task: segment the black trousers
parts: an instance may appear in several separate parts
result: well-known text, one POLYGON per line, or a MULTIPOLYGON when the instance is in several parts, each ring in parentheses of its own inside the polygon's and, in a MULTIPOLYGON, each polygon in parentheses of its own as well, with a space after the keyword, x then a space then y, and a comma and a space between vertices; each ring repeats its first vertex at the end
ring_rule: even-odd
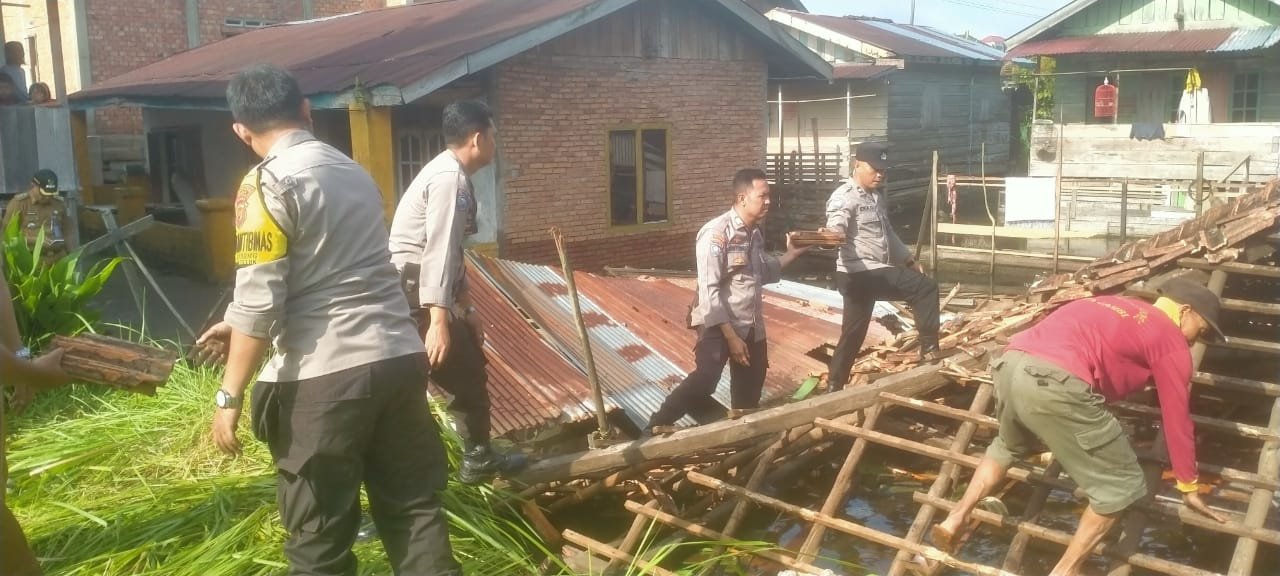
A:
MULTIPOLYGON (((489 392, 487 388, 487 361, 482 347, 476 342, 474 330, 469 323, 461 319, 451 319, 449 323, 450 343, 449 351, 439 367, 431 371, 430 380, 450 395, 448 410, 453 416, 458 433, 468 447, 476 445, 488 445, 491 433, 490 412, 491 405, 489 392)), ((419 326, 420 335, 425 343, 426 333, 429 324, 429 316, 426 310, 419 310, 413 315, 419 326)))
POLYGON ((438 494, 447 482, 448 462, 437 425, 430 412, 425 393, 427 375, 425 354, 413 354, 296 382, 257 382, 252 395, 252 423, 255 436, 268 444, 277 468, 277 500, 284 526, 289 534, 284 549, 293 576, 357 575, 357 560, 351 550, 359 530, 361 484, 366 489, 373 518, 396 576, 461 575, 461 568, 452 556, 446 517, 438 494))
POLYGON ((852 366, 864 342, 877 300, 906 300, 911 307, 922 346, 938 344, 939 318, 939 296, 937 282, 913 269, 898 267, 887 267, 851 273, 837 272, 835 277, 838 291, 843 295, 843 313, 841 334, 829 366, 828 384, 831 390, 840 390, 847 384, 852 366))
MULTIPOLYGON (((729 356, 728 344, 719 327, 699 330, 699 338, 695 346, 695 368, 668 396, 649 420, 649 427, 672 425, 686 415, 705 405, 712 397, 729 356)), ((746 366, 734 362, 730 363, 732 409, 758 408, 768 365, 767 340, 754 341, 754 333, 749 333, 746 339, 751 364, 746 366)))

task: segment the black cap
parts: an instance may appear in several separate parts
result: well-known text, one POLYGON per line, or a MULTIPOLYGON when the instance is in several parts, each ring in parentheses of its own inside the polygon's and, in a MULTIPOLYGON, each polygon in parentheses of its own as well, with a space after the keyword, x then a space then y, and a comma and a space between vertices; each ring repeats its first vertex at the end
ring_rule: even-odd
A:
POLYGON ((48 169, 41 169, 36 172, 32 179, 32 184, 38 187, 43 194, 51 196, 58 194, 58 179, 56 173, 48 169))
POLYGON ((889 167, 888 148, 886 144, 879 142, 863 142, 856 147, 855 160, 867 163, 878 171, 884 171, 889 167))
POLYGON ((1161 295, 1170 299, 1179 304, 1189 306, 1205 320, 1211 327, 1211 339, 1224 342, 1226 338, 1219 325, 1221 303, 1219 297, 1212 292, 1208 288, 1196 281, 1181 277, 1177 277, 1168 280, 1161 285, 1158 291, 1161 295))

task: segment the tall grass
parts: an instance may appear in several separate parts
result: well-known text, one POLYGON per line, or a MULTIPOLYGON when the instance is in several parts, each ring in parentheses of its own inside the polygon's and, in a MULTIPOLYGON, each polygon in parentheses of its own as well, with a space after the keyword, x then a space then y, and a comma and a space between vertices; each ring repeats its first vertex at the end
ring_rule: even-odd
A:
MULTIPOLYGON (((13 439, 9 445, 9 465, 14 484, 8 499, 49 574, 112 576, 138 575, 247 576, 280 574, 285 566, 281 545, 285 537, 276 508, 274 473, 267 450, 242 429, 246 452, 238 459, 225 459, 208 440, 212 397, 220 382, 217 372, 179 365, 155 398, 86 387, 72 387, 46 395, 12 423, 13 439)), ((451 483, 443 498, 449 516, 454 552, 469 574, 536 574, 542 558, 553 557, 527 523, 491 487, 451 483)), ((375 539, 356 545, 362 574, 390 574, 381 545, 375 539)), ((457 454, 455 435, 445 432, 452 454, 457 454)), ((552 559, 553 572, 564 568, 552 559)))

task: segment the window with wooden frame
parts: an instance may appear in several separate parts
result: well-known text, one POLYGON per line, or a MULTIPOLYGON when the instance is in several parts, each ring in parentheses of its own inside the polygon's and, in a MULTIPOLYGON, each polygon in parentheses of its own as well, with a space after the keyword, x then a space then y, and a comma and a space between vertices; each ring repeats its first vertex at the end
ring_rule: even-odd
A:
POLYGON ((401 130, 397 140, 397 174, 399 195, 403 195, 416 176, 426 164, 445 149, 443 134, 439 131, 413 130, 401 130))
POLYGON ((1260 80, 1260 73, 1255 71, 1234 74, 1230 110, 1230 122, 1257 122, 1259 110, 1260 80))
POLYGON ((607 145, 610 222, 612 226, 630 226, 663 223, 669 220, 669 203, 671 151, 669 127, 663 125, 615 128, 609 131, 607 145))

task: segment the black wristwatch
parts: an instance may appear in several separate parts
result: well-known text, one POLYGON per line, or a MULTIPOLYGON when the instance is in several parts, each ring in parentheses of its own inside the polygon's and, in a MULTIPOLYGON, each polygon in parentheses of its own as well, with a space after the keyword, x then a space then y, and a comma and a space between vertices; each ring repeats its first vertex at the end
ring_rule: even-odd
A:
POLYGON ((243 398, 234 396, 224 390, 220 389, 215 393, 215 403, 218 408, 223 409, 233 409, 242 407, 243 398))

